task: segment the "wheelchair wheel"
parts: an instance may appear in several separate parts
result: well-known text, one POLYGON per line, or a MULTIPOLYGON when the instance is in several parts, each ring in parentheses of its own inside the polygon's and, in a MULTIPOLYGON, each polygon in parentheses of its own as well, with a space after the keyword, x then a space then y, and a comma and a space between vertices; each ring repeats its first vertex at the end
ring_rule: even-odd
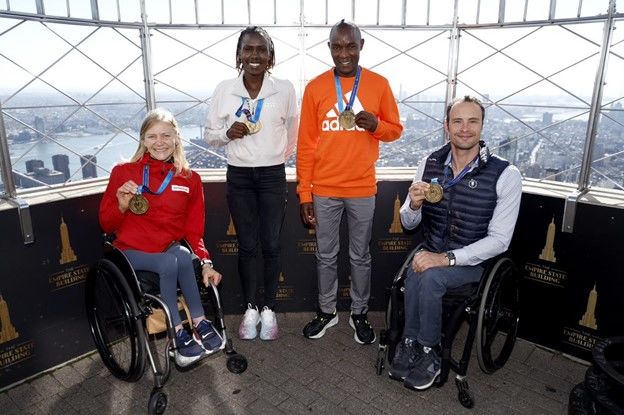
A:
POLYGON ((151 393, 148 404, 148 415, 160 415, 164 413, 166 409, 168 402, 167 396, 161 389, 154 388, 151 393))
POLYGON ((508 258, 501 258, 493 267, 489 275, 482 294, 478 315, 476 334, 477 338, 477 354, 479 365, 483 372, 490 374, 501 368, 506 362, 511 354, 516 340, 519 317, 519 293, 518 280, 516 276, 513 262, 508 258))
POLYGON ((246 357, 238 353, 234 353, 227 358, 226 364, 227 368, 231 373, 238 374, 244 373, 248 366, 248 363, 246 357))
POLYGON ((87 277, 85 298, 87 315, 93 339, 104 364, 115 377, 128 382, 134 382, 140 379, 144 371, 145 365, 145 354, 146 341, 141 319, 135 317, 140 314, 134 296, 124 277, 114 263, 106 259, 100 259, 90 271, 87 277))

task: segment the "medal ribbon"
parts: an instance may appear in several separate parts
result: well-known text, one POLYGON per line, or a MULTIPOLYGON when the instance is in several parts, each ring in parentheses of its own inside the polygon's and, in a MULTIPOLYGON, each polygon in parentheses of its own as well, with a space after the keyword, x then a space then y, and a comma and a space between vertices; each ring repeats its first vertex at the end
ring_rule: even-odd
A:
POLYGON ((354 85, 346 108, 343 107, 343 97, 341 85, 340 78, 334 70, 335 87, 336 91, 338 108, 341 114, 344 110, 351 110, 359 87, 361 68, 362 67, 358 66, 355 77, 354 85))
POLYGON ((245 114, 247 120, 254 124, 258 122, 263 106, 264 98, 258 100, 253 114, 251 113, 250 109, 244 108, 245 104, 249 102, 249 98, 241 97, 242 101, 241 105, 237 110, 235 114, 239 118, 241 114, 245 114))
MULTIPOLYGON (((444 182, 443 189, 447 189, 457 184, 471 169, 471 167, 475 160, 477 159, 478 155, 469 163, 464 168, 457 176, 450 180, 448 180, 450 176, 450 172, 451 170, 450 165, 446 166, 444 174, 444 182)), ((434 180, 437 184, 437 178, 431 181, 434 180)))
POLYGON ((169 170, 169 171, 158 190, 154 192, 149 189, 149 165, 146 164, 144 167, 143 176, 143 183, 138 189, 136 193, 140 195, 143 191, 145 191, 150 194, 155 195, 160 195, 166 188, 170 182, 172 178, 174 173, 174 169, 169 170))

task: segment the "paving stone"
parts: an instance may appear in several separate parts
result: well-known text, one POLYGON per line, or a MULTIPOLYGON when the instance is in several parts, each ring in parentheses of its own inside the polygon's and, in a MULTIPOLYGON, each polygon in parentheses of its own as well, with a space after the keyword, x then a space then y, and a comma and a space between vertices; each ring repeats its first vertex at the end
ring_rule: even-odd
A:
POLYGON ((8 394, 13 402, 22 410, 33 407, 37 403, 44 399, 39 393, 34 386, 30 383, 24 383, 8 391, 8 394))

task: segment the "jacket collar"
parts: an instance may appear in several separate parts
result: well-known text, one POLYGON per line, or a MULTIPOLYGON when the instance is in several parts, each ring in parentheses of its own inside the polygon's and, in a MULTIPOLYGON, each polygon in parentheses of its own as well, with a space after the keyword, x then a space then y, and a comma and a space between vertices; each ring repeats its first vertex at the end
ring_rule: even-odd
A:
MULTIPOLYGON (((275 83, 275 79, 265 72, 265 73, 261 89, 256 99, 265 98, 278 92, 275 83)), ((249 94, 247 90, 244 85, 243 78, 243 72, 235 79, 234 86, 232 92, 235 95, 244 98, 250 98, 249 94)))

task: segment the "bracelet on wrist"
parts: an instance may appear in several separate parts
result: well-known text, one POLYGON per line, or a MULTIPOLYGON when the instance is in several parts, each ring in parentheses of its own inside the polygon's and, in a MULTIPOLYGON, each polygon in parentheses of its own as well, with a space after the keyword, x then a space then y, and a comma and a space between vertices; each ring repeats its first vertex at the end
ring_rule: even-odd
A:
POLYGON ((204 259, 200 261, 200 263, 202 266, 207 265, 211 268, 215 268, 213 266, 213 262, 209 259, 204 259))

